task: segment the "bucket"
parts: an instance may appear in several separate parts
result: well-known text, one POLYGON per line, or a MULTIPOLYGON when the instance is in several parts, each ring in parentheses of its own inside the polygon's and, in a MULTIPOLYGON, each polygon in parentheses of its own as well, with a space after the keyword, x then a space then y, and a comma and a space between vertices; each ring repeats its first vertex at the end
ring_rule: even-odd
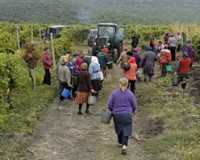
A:
POLYGON ((71 97, 71 93, 68 89, 64 88, 61 94, 61 96, 65 98, 66 99, 71 97))
POLYGON ((90 95, 88 99, 88 104, 91 105, 95 105, 97 101, 97 100, 96 96, 90 95))

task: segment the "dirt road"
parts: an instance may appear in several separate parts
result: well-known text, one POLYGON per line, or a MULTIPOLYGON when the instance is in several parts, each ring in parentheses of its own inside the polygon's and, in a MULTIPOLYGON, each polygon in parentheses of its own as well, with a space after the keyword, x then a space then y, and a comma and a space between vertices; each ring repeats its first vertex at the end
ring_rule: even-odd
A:
POLYGON ((97 105, 92 107, 91 110, 92 114, 88 116, 89 115, 83 115, 81 116, 76 114, 77 110, 77 106, 72 102, 68 102, 62 106, 62 110, 58 110, 58 103, 55 103, 50 106, 44 115, 43 118, 37 127, 32 140, 32 144, 28 148, 29 152, 26 158, 30 160, 119 160, 123 159, 132 160, 145 160, 146 158, 141 146, 132 139, 130 141, 130 145, 128 151, 128 155, 124 157, 125 156, 120 155, 120 149, 117 145, 115 134, 113 128, 113 124, 107 125, 103 125, 100 121, 100 116, 102 109, 105 105, 108 96, 112 90, 116 85, 117 79, 120 75, 116 69, 114 74, 115 76, 105 82, 103 90, 100 96, 100 100, 97 105))

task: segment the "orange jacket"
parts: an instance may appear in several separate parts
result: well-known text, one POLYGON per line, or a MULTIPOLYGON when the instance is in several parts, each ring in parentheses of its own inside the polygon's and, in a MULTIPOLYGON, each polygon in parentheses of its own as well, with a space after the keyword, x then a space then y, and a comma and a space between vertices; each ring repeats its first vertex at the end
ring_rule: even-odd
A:
POLYGON ((128 62, 130 66, 130 69, 128 71, 124 71, 124 76, 129 80, 136 80, 137 66, 136 62, 134 57, 131 57, 128 62))
POLYGON ((190 58, 184 58, 179 62, 179 66, 178 73, 181 74, 186 74, 190 72, 191 71, 191 67, 192 61, 190 58))

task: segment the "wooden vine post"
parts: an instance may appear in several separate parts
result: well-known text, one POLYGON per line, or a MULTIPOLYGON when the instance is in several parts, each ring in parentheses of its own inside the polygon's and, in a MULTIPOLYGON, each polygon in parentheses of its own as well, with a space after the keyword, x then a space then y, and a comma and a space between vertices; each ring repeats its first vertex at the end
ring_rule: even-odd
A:
POLYGON ((54 42, 53 33, 49 34, 51 35, 51 49, 53 61, 53 66, 55 70, 56 67, 55 55, 54 42))
POLYGON ((33 24, 31 24, 31 41, 32 45, 34 41, 34 35, 33 24))
POLYGON ((17 44, 17 48, 20 49, 21 48, 20 45, 20 29, 19 25, 16 25, 16 34, 17 44))

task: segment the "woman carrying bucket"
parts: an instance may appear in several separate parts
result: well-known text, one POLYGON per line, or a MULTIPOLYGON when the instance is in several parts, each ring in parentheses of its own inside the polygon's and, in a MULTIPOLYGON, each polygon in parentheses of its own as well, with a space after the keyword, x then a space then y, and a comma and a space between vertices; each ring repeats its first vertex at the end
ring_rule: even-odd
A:
POLYGON ((85 102, 86 105, 86 109, 85 111, 88 115, 90 113, 89 109, 90 105, 89 106, 88 101, 89 95, 92 90, 92 86, 89 72, 87 71, 88 67, 87 63, 82 63, 80 67, 81 70, 80 71, 78 75, 78 84, 77 95, 75 99, 75 101, 79 106, 79 108, 78 115, 82 115, 82 106, 85 102))

